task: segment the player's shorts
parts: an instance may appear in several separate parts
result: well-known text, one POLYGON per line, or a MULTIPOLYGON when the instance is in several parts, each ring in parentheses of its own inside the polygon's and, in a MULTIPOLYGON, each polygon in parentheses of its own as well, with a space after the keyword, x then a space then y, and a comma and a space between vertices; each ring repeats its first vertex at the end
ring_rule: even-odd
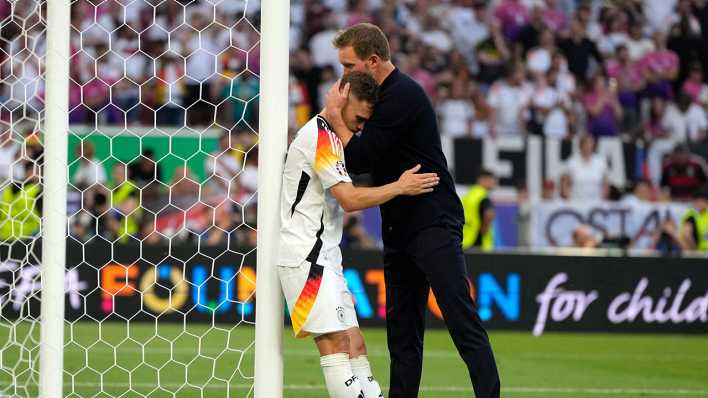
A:
POLYGON ((306 337, 311 334, 316 336, 324 334, 348 330, 353 327, 358 327, 357 319, 352 296, 348 289, 343 275, 329 268, 307 262, 303 262, 299 267, 290 267, 278 266, 278 272, 281 284, 291 318, 294 334, 298 338, 306 337))

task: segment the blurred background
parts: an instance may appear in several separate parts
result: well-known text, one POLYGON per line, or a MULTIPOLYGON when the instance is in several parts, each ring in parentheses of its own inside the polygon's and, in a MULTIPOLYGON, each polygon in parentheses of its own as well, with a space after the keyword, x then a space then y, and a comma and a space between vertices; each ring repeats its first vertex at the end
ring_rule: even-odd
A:
MULTIPOLYGON (((708 325, 708 169, 708 1, 696 0, 291 0, 289 106, 289 138, 322 107, 324 94, 342 73, 332 41, 338 30, 361 21, 377 24, 388 35, 395 65, 420 83, 437 111, 442 147, 465 209, 464 244, 471 293, 493 341, 506 396, 708 396, 705 373, 708 325)), ((256 262, 260 2, 256 0, 72 0, 71 17, 69 174, 66 288, 65 391, 72 396, 136 396, 145 397, 246 396, 252 392, 256 262)), ((41 0, 0 0, 0 396, 37 396, 41 275, 44 97, 46 4, 41 0)), ((355 300, 359 323, 365 327, 370 356, 382 385, 387 386, 386 300, 378 208, 346 215, 343 242, 344 276, 355 300)), ((457 356, 433 293, 429 294, 423 396, 470 393, 464 367, 451 365, 457 356)), ((287 397, 325 397, 318 361, 309 341, 285 339, 287 397)), ((356 184, 368 184, 368 175, 353 176, 356 184)))

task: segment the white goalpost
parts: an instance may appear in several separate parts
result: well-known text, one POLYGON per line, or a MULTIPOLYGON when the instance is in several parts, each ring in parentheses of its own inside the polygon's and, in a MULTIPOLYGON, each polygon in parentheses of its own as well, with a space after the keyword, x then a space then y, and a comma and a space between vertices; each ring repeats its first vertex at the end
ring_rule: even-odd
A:
POLYGON ((262 63, 261 76, 259 141, 263 155, 259 157, 259 172, 258 255, 259 270, 257 275, 256 308, 255 373, 254 389, 256 398, 279 398, 283 396, 283 368, 282 347, 283 301, 275 261, 277 256, 280 221, 280 192, 287 142, 288 119, 289 33, 289 1, 265 0, 262 5, 261 42, 261 59, 267 61, 262 63))
POLYGON ((0 56, 0 148, 14 159, 0 165, 0 397, 42 398, 135 396, 155 398, 218 397, 282 398, 283 394, 283 362, 282 343, 284 308, 276 267, 280 222, 280 191, 288 134, 290 1, 206 0, 200 2, 135 0, 17 0, 6 14, 0 6, 0 46, 6 57, 0 56))
POLYGON ((42 228, 41 323, 39 385, 39 396, 43 398, 63 398, 64 300, 64 275, 66 266, 67 194, 67 152, 69 125, 68 103, 69 99, 69 68, 70 0, 47 0, 47 23, 46 76, 45 80, 46 92, 44 134, 45 134, 43 224, 42 228))

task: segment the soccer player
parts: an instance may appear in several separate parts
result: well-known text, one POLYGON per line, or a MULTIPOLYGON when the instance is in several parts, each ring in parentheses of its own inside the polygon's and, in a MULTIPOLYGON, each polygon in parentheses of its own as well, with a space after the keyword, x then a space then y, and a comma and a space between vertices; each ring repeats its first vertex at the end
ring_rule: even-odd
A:
MULTIPOLYGON (((416 195, 430 193, 439 181, 435 173, 418 174, 419 166, 406 170, 397 180, 379 187, 369 188, 354 187, 346 170, 342 144, 334 133, 325 117, 321 114, 313 118, 299 130, 288 151, 283 178, 281 213, 282 223, 278 262, 278 272, 291 317, 294 334, 299 338, 313 335, 318 350, 328 392, 332 398, 376 398, 384 396, 370 369, 363 337, 359 329, 351 293, 347 288, 342 269, 342 257, 339 246, 342 236, 343 210, 353 211, 379 205, 400 195, 416 195)), ((343 81, 351 87, 340 116, 349 130, 358 132, 368 119, 377 100, 378 86, 375 80, 365 73, 351 73, 343 81)))
POLYGON ((390 59, 389 44, 383 32, 373 24, 357 24, 340 33, 334 40, 345 75, 357 71, 369 73, 380 85, 380 100, 360 135, 354 135, 341 118, 340 111, 346 99, 346 85, 342 93, 334 86, 328 93, 326 100, 326 118, 344 144, 347 164, 353 173, 371 173, 375 186, 393 182, 400 173, 415 164, 421 164, 422 170, 437 173, 441 183, 429 194, 412 197, 397 197, 381 206, 384 253, 384 271, 386 292, 387 336, 391 361, 389 398, 417 398, 422 368, 423 340, 425 328, 425 313, 429 292, 432 288, 454 343, 468 370, 477 398, 500 397, 500 382, 492 349, 470 293, 464 256, 461 245, 464 213, 443 153, 434 110, 421 86, 394 66, 390 59))

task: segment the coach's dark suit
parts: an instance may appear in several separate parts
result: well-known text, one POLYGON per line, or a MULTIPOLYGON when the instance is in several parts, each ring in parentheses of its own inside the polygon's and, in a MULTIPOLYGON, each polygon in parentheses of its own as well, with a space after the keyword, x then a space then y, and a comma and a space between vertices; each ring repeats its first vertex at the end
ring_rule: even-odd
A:
POLYGON ((391 362, 390 398, 417 398, 422 368, 424 321, 429 288, 433 290, 455 345, 468 368, 477 398, 499 397, 500 383, 492 350, 470 294, 461 244, 464 213, 443 153, 434 110, 423 89, 409 77, 395 69, 381 85, 380 100, 360 136, 354 136, 345 149, 346 166, 352 174, 371 173, 376 186, 396 181, 404 171, 418 164, 422 165, 421 172, 436 172, 440 178, 440 183, 432 193, 416 196, 400 196, 381 206, 384 252, 387 318, 387 333, 391 362))

